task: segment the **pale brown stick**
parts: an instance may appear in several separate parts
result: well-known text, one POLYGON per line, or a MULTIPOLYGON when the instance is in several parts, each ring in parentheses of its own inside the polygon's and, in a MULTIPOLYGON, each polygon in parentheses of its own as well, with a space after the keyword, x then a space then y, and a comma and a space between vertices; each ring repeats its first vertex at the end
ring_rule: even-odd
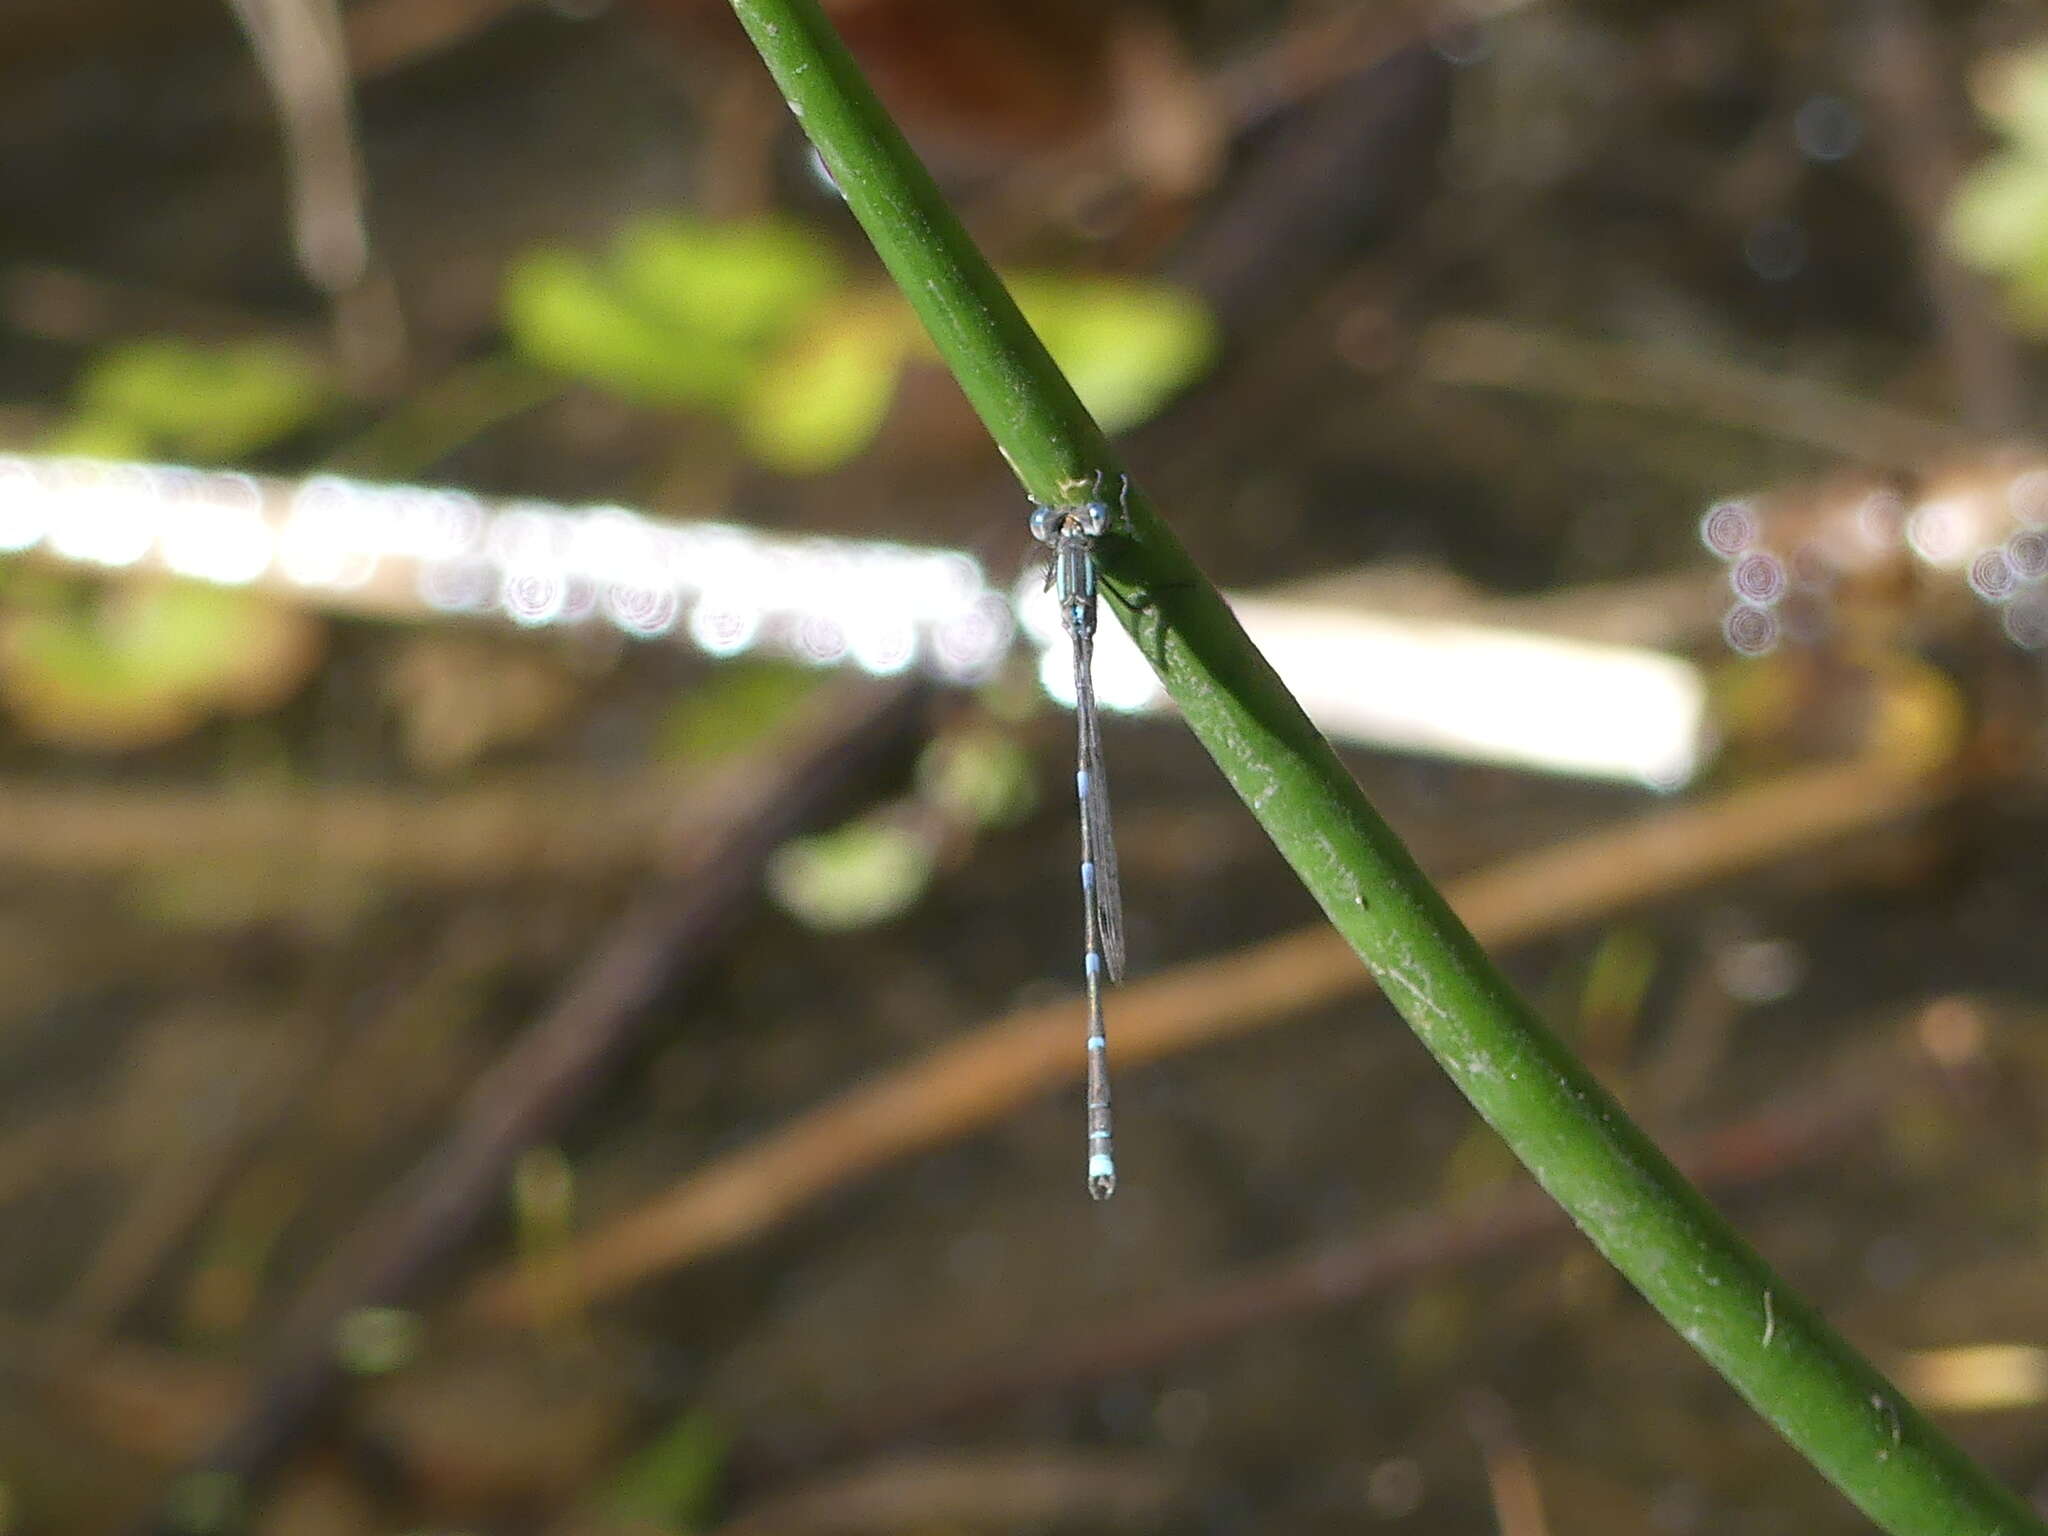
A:
POLYGON ((1174 1499, 1175 1481, 1161 1459, 1040 1450, 1023 1452, 930 1454, 897 1458, 833 1475, 770 1499, 717 1529, 716 1536, 844 1536, 923 1529, 1034 1528, 1075 1523, 1104 1528, 1159 1529, 1174 1499))
POLYGON ((1598 341, 1479 318, 1439 320, 1424 331, 1418 345, 1418 369, 1429 383, 1517 390, 1666 413, 1711 422, 1781 441, 1807 444, 1827 454, 1884 468, 1910 468, 1985 444, 1979 433, 1862 398, 1823 382, 1784 376, 1731 361, 1677 350, 1598 341))
POLYGON ((329 297, 338 358, 351 385, 360 389, 390 382, 404 365, 407 333, 394 286, 372 248, 368 226, 365 178, 339 0, 231 0, 273 100, 286 160, 293 241, 301 271, 329 297))
POLYGON ((1549 1536, 1552 1528, 1545 1511, 1540 1480, 1528 1438, 1521 1431, 1506 1400, 1489 1389, 1469 1394, 1466 1404, 1467 1423, 1480 1449, 1493 1508, 1494 1524, 1501 1536, 1549 1536))
POLYGON ((358 788, 146 788, 75 785, 18 778, 0 781, 0 866, 62 876, 124 874, 152 866, 228 865, 296 879, 310 862, 436 884, 529 878, 584 879, 642 870, 659 855, 663 835, 696 785, 672 771, 630 776, 517 775, 465 789, 427 792, 358 788))
MULTIPOLYGON (((765 1140, 714 1161, 655 1199, 621 1215, 549 1260, 486 1273, 458 1304, 468 1321, 503 1325, 526 1319, 530 1284, 546 1296, 572 1287, 586 1302, 739 1244, 833 1190, 895 1160, 958 1139, 1080 1072, 1071 1000, 1013 1013, 800 1117, 765 1140)), ((1481 940, 1495 946, 1526 941, 1887 823, 1930 804, 1939 792, 1928 778, 1886 758, 1811 769, 1699 804, 1661 809, 1565 845, 1512 857, 1449 888, 1450 902, 1481 940)), ((1258 1028, 1371 988, 1371 978, 1339 937, 1320 925, 1122 988, 1119 994, 1117 1051, 1126 1068, 1258 1028)))

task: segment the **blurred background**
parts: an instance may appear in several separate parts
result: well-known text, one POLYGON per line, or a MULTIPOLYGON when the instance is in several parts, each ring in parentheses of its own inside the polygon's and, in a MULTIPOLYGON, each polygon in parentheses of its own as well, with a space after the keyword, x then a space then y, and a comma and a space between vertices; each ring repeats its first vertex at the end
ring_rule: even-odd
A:
MULTIPOLYGON (((1108 1000, 1124 1188, 1104 1207, 1084 1195, 1072 726, 1022 496, 884 277, 718 0, 3 0, 0 48, 0 1533, 1303 1531, 1848 1532, 1863 1526, 1552 1214, 1400 1025, 1129 656, 1100 658, 1133 977, 1108 1000)), ((1367 789, 1531 997, 1781 1268, 1999 1474, 2048 1509, 2048 876, 2041 646, 2048 642, 2048 455, 2037 447, 2048 304, 2048 23, 2030 4, 1302 0, 830 0, 827 10, 1144 485, 1342 747, 1367 789)))

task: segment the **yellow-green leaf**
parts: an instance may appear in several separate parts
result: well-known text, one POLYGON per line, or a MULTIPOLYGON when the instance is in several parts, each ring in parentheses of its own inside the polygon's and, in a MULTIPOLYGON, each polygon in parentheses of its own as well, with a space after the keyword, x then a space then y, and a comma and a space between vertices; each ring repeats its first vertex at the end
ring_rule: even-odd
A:
POLYGON ((985 828, 1017 823, 1034 808, 1036 800, 1034 769, 1029 756, 1012 735, 991 729, 954 731, 937 738, 919 757, 916 774, 920 796, 951 814, 985 828))
POLYGON ((679 330, 750 348, 767 344, 799 323, 840 281, 837 260, 822 240, 797 226, 778 221, 715 224, 670 213, 642 219, 627 227, 617 240, 611 265, 623 293, 638 307, 679 330))
POLYGON ((1969 263, 1992 272, 2015 273, 2048 259, 2048 162, 2000 154, 1979 165, 1958 186, 1949 208, 1948 231, 1952 247, 1969 263))
POLYGON ((766 872, 768 890, 779 906, 805 925, 828 932, 878 925, 906 910, 926 889, 933 871, 933 855, 927 843, 904 825, 875 816, 786 844, 771 859, 766 872))
POLYGON ((86 608, 42 607, 13 612, 0 629, 0 693, 21 725, 39 737, 69 745, 118 750, 174 739, 217 710, 255 714, 294 693, 317 661, 319 622, 301 611, 248 592, 166 582, 109 589, 86 608))
POLYGON ((1994 76, 1986 92, 1985 111, 2008 137, 2008 147, 1984 160, 1961 181, 1950 200, 1945 227, 1946 242, 1962 260, 2002 279, 2009 311, 2021 329, 2048 334, 2048 50, 2037 49, 2013 56, 1994 76))
POLYGON ((1017 301, 1082 400, 1106 431, 1117 432, 1151 419, 1172 397, 1206 372, 1215 355, 1218 334, 1206 307, 1191 293, 1167 284, 1115 277, 1076 277, 1029 274, 1008 279, 1017 301))
POLYGON ((42 452, 58 456, 105 460, 147 459, 158 451, 158 444, 149 431, 131 421, 94 410, 86 410, 70 414, 43 436, 38 446, 42 452))
POLYGON ((322 369, 302 351, 285 343, 261 340, 207 346, 175 338, 154 338, 122 344, 99 354, 88 367, 77 391, 82 419, 122 424, 157 449, 195 460, 231 461, 276 443, 314 421, 333 397, 322 369))
POLYGON ((543 367, 589 380, 630 401, 653 406, 721 406, 735 399, 756 363, 751 351, 725 336, 684 332, 636 304, 586 259, 560 251, 535 251, 516 260, 506 274, 502 296, 504 322, 514 344, 524 356, 543 367))
POLYGON ((1991 73, 1983 98, 1984 111, 1994 124, 2021 149, 2048 158, 2048 49, 2034 48, 2013 54, 1991 73))
POLYGON ((757 375, 740 412, 739 425, 748 451, 763 464, 789 474, 815 474, 835 467, 866 449, 880 429, 894 399, 905 355, 914 343, 912 316, 898 301, 868 299, 833 308, 784 347, 757 375))

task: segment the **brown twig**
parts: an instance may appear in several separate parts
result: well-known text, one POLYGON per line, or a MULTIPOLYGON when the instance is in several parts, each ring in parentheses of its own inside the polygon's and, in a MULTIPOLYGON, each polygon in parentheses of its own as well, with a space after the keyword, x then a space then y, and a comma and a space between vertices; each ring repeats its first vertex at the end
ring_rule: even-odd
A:
POLYGON ((717 1536, 848 1536, 860 1533, 934 1529, 1039 1528, 1053 1524, 1079 1523, 1092 1527, 1157 1529, 1173 1498, 1174 1482, 1157 1460, 1057 1452, 902 1457, 846 1472, 768 1500, 717 1529, 717 1536))
POLYGON ((196 788, 72 785, 14 779, 0 793, 0 867, 71 876, 195 864, 302 873, 309 863, 437 884, 529 877, 582 878, 648 867, 691 786, 671 771, 623 781, 528 775, 450 792, 359 788, 196 788))
MULTIPOLYGON (((896 1160, 958 1139, 1078 1073, 1073 1003, 1061 1002, 1014 1013, 805 1114, 764 1141, 716 1160, 658 1197, 610 1221, 544 1264, 487 1273, 462 1300, 459 1310, 472 1321, 506 1326, 528 1317, 528 1286, 573 1282, 590 1301, 755 1237, 821 1196, 896 1160)), ((1517 856, 1450 886, 1451 904, 1482 941, 1497 945, 1522 942, 1885 824, 1931 804, 1940 791, 1925 775, 1892 761, 1861 760, 1802 772, 1700 804, 1664 809, 1564 845, 1517 856)), ((1337 935, 1319 925, 1126 987, 1119 992, 1116 1049, 1123 1069, 1274 1024, 1286 1017, 1370 990, 1372 979, 1337 935)))
MULTIPOLYGON (((804 1443, 781 1439, 776 1454, 758 1454, 746 1463, 749 1475, 861 1453, 930 1425, 955 1425, 1007 1402, 1163 1365, 1188 1353, 1274 1322, 1358 1301, 1448 1268, 1465 1266, 1567 1237, 1574 1229, 1539 1187, 1519 1184, 1455 1207, 1414 1211, 1342 1240, 1248 1269, 1171 1302, 1151 1297, 1131 1312, 954 1369, 938 1380, 883 1391, 833 1414, 835 1428, 804 1443)), ((1803 1091, 1682 1147, 1677 1160, 1691 1178, 1708 1189, 1744 1188, 1837 1150, 1899 1092, 1896 1050, 1891 1049, 1822 1092, 1803 1091)))
POLYGON ((1822 382, 1789 377, 1694 353, 1596 341, 1478 318, 1435 321, 1422 335, 1417 350, 1421 376, 1436 384, 1520 390, 1699 419, 1778 440, 1807 444, 1833 456, 1883 468, 1913 468, 1983 444, 1981 436, 1968 430, 1860 398, 1822 382))
POLYGON ((169 1148, 146 1170, 58 1310, 57 1318, 67 1329, 88 1340, 113 1326, 138 1300, 165 1257, 205 1211, 255 1141, 284 1114, 327 1054, 325 1041, 286 1036, 269 1060, 256 1062, 234 1086, 233 1107, 219 1122, 210 1121, 182 1144, 169 1148))
MULTIPOLYGON (((618 1062, 651 998, 711 954, 743 914, 763 861, 792 831, 811 819, 879 749, 898 740, 920 695, 911 685, 835 692, 767 754, 752 754, 728 776, 727 793, 704 795, 693 823, 677 831, 665 879, 630 906, 550 1008, 523 1033, 473 1089, 445 1139, 339 1248, 293 1306, 245 1413, 192 1475, 245 1484, 269 1470, 340 1383, 333 1329, 355 1308, 397 1303, 495 1207, 514 1159, 564 1121, 618 1062)), ((168 1514, 149 1529, 175 1529, 168 1514)))
POLYGON ((1421 3, 1342 8, 1288 25, 1272 42, 1220 67, 1211 89, 1237 129, 1250 128, 1352 75, 1370 69, 1396 51, 1422 43, 1437 23, 1431 6, 1421 3))
POLYGON ((1483 1458, 1496 1528, 1501 1536, 1549 1536, 1551 1526, 1545 1514, 1535 1463, 1527 1437, 1522 1433, 1506 1400, 1493 1390, 1480 1389, 1467 1396, 1466 1419, 1483 1458))
POLYGON ((245 1381, 231 1365, 125 1340, 86 1337, 47 1317, 29 1319, 0 1314, 0 1382, 33 1394, 36 1412, 66 1419, 124 1452, 164 1464, 194 1453, 205 1438, 230 1422, 243 1399, 245 1381))
POLYGON ((2006 434, 2028 425, 2030 397, 2022 351, 2003 319, 1993 286, 1951 256, 1943 237, 1950 198, 1972 160, 1970 122, 1958 63, 1920 5, 1911 0, 1870 0, 1853 53, 1895 200, 1912 234, 1922 282, 1932 308, 1962 417, 1980 432, 2006 434))

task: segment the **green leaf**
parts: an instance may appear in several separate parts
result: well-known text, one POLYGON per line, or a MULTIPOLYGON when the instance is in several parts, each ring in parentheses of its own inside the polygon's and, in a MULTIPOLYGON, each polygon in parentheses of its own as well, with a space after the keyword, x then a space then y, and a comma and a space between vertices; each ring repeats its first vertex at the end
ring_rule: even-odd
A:
POLYGON ((2048 261, 2042 261, 2011 277, 2005 301, 2017 329, 2036 336, 2048 336, 2048 261))
POLYGON ((1987 93, 1986 112, 2010 139, 2011 147, 1984 160, 1960 182, 1950 200, 1945 227, 1946 242, 1961 260, 2003 280, 2009 312, 2020 327, 2038 334, 2048 333, 2048 50, 2034 50, 2010 58, 1987 93))
POLYGON ((786 912, 808 926, 822 931, 841 931, 877 925, 906 911, 927 888, 934 868, 930 846, 909 828, 880 816, 849 823, 826 833, 794 840, 777 851, 767 867, 767 886, 772 897, 786 912))
POLYGON ((1948 213, 1948 236, 1953 249, 1968 263, 1992 272, 2011 273, 2042 261, 2048 250, 2048 162, 2001 154, 1976 167, 1956 188, 1948 213))
POLYGON ((317 620, 252 593, 169 582, 110 589, 97 603, 80 611, 56 606, 17 611, 0 630, 0 692, 26 729, 44 739, 77 746, 116 750, 153 744, 181 735, 217 709, 252 714, 281 701, 299 686, 317 659, 317 620))
POLYGON ((617 240, 612 266, 625 297, 645 312, 688 335, 713 338, 745 348, 762 348, 795 327, 841 280, 834 253, 817 237, 796 226, 778 221, 714 224, 674 214, 644 218, 627 227, 617 240))
POLYGON ((503 320, 515 347, 529 360, 557 372, 586 379, 632 402, 659 407, 724 405, 738 397, 757 360, 749 349, 721 336, 683 333, 638 306, 585 259, 565 252, 542 250, 517 258, 507 272, 502 293, 503 320))
POLYGON ((335 1326, 334 1352, 344 1369, 358 1376, 388 1375, 413 1362, 421 1352, 425 1329, 419 1314, 409 1310, 390 1306, 361 1306, 348 1311, 335 1326))
POLYGON ((2034 48, 2011 55, 1997 71, 1984 101, 1984 110, 1993 123, 2022 150, 2048 159, 2048 49, 2034 48))
POLYGON ((515 259, 504 279, 502 303, 506 327, 519 352, 548 369, 589 380, 631 402, 656 407, 690 406, 726 410, 736 406, 774 343, 802 323, 839 281, 837 262, 823 242, 796 227, 774 222, 714 224, 677 215, 659 215, 628 225, 603 264, 564 251, 541 249, 515 259))
POLYGON ((700 1411, 687 1412, 628 1464, 615 1481, 604 1501, 610 1519, 630 1527, 645 1526, 667 1531, 692 1531, 707 1523, 728 1456, 727 1437, 714 1420, 700 1411))
POLYGON ((59 456, 107 460, 149 459, 159 447, 148 430, 128 420, 93 410, 72 413, 42 438, 38 446, 42 452, 59 456))
POLYGON ((899 301, 854 302, 823 315, 772 359, 756 377, 740 413, 739 424, 747 449, 760 463, 789 475, 815 474, 836 467, 863 451, 879 432, 895 396, 904 359, 918 339, 912 315, 899 301))
POLYGON ((504 323, 515 347, 542 367, 586 379, 642 406, 719 406, 735 396, 755 362, 745 348, 712 336, 681 336, 634 305, 584 258, 555 250, 538 250, 513 261, 504 284, 504 323))
POLYGON ((1995 157, 1977 168, 1959 185, 1949 207, 1947 237, 1952 248, 1963 261, 2002 278, 2009 312, 2020 327, 2036 333, 2048 332, 2048 161, 2009 155, 1995 157))
POLYGON ((936 739, 919 757, 916 774, 920 797, 953 815, 984 828, 1015 824, 1029 814, 1036 804, 1035 771, 1029 755, 1011 735, 991 729, 953 731, 936 739))
POLYGON ((77 392, 81 419, 102 424, 120 423, 159 449, 197 460, 231 461, 274 444, 313 422, 333 397, 321 368, 302 351, 281 342, 254 341, 208 346, 173 338, 156 338, 122 344, 100 354, 88 367, 77 392))
POLYGON ((1146 421, 1207 370, 1217 351, 1217 331, 1208 310, 1192 293, 1169 285, 1128 278, 1037 275, 1012 276, 1008 282, 1022 310, 1092 415, 1106 432, 1118 432, 1146 421))

